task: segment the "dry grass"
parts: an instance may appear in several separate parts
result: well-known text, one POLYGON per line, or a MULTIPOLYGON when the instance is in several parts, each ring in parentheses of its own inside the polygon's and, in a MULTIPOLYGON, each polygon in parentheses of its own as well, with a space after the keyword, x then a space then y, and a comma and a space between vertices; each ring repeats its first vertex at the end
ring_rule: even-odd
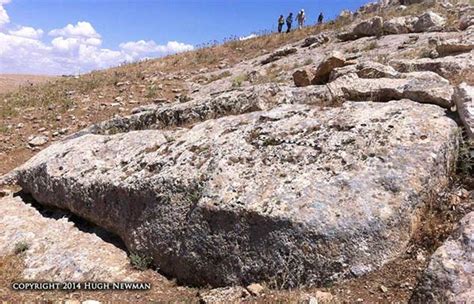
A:
POLYGON ((30 86, 34 84, 42 83, 53 80, 55 77, 43 75, 32 75, 10 74, 0 74, 0 93, 6 93, 11 92, 16 90, 23 85, 30 86))

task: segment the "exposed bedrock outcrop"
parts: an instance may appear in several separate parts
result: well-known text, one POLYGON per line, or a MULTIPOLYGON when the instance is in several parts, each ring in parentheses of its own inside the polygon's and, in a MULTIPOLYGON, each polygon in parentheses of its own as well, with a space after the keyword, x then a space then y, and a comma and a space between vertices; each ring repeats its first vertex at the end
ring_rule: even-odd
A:
POLYGON ((360 275, 375 269, 403 252, 418 222, 418 216, 430 191, 437 191, 443 188, 454 165, 457 145, 457 124, 444 115, 444 110, 436 105, 420 104, 406 99, 387 103, 347 102, 337 109, 294 104, 280 106, 268 111, 260 111, 208 120, 189 129, 133 131, 114 135, 84 135, 48 147, 16 170, 14 176, 17 183, 40 203, 67 209, 119 235, 130 249, 151 257, 162 272, 191 284, 231 285, 285 277, 287 285, 310 284, 318 285, 352 275, 360 275))
POLYGON ((428 58, 412 59, 411 60, 405 59, 398 59, 390 61, 390 65, 400 72, 427 71, 432 71, 447 79, 451 80, 454 82, 459 82, 459 79, 472 83, 474 83, 474 79, 472 71, 474 70, 474 53, 471 52, 455 56, 449 56, 433 59, 428 58))
POLYGON ((340 33, 337 36, 340 40, 345 41, 355 40, 363 37, 378 36, 386 34, 403 34, 415 32, 417 33, 426 32, 438 32, 443 31, 446 23, 446 19, 431 11, 428 11, 419 16, 412 16, 398 17, 386 20, 379 16, 373 17, 369 19, 361 21, 352 27, 349 31, 340 33))
POLYGON ((474 297, 474 292, 473 288, 474 280, 474 212, 471 212, 462 219, 457 230, 439 247, 431 257, 430 263, 424 272, 420 282, 413 295, 410 301, 411 304, 428 303, 469 303, 474 297))
POLYGON ((361 100, 359 101, 370 100, 380 102, 384 102, 395 99, 410 99, 422 103, 429 103, 438 105, 447 108, 452 105, 452 98, 454 90, 448 81, 435 73, 431 72, 413 72, 411 73, 399 74, 397 78, 361 78, 355 73, 350 73, 338 78, 327 85, 333 95, 349 100, 361 100))

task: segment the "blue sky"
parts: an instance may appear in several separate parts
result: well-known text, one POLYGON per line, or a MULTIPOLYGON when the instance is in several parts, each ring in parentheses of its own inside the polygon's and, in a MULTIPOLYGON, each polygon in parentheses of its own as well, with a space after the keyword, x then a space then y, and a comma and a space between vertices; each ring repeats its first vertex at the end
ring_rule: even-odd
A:
POLYGON ((60 73, 74 63, 74 55, 78 56, 91 53, 94 46, 100 53, 93 62, 80 66, 86 58, 76 61, 78 72, 112 65, 119 59, 134 60, 144 57, 155 57, 178 51, 188 50, 192 46, 214 40, 221 40, 230 36, 245 36, 264 29, 275 30, 278 14, 287 15, 290 11, 296 13, 301 7, 305 9, 309 24, 313 23, 321 10, 327 18, 333 18, 343 9, 354 10, 369 1, 365 0, 346 1, 342 0, 161 0, 0 0, 0 72, 23 72, 42 73, 41 66, 48 73, 60 73), (7 57, 8 52, 2 49, 1 43, 15 43, 16 47, 20 45, 33 43, 29 40, 22 44, 5 35, 16 35, 22 38, 36 39, 42 43, 36 53, 52 52, 56 60, 62 60, 66 53, 69 57, 68 66, 48 63, 28 69, 28 66, 18 67, 11 61, 22 62, 17 58, 11 59, 7 57), (50 33, 56 29, 63 29, 69 24, 76 29, 71 31, 50 33), (167 45, 171 40, 182 44, 177 47, 171 47, 167 45), (2 7, 9 21, 2 23, 2 7), (101 40, 92 43, 84 42, 87 37, 101 40), (33 33, 33 29, 37 31, 33 36, 20 34, 28 31, 33 33), (125 50, 121 45, 131 42, 125 50), (85 32, 79 29, 88 26, 85 32), (121 58, 116 52, 123 52, 121 58), (137 45, 131 43, 143 41, 137 45), (60 46, 61 53, 55 47, 60 46), (99 61, 105 61, 102 66, 99 61), (54 38, 56 43, 51 44, 54 38))

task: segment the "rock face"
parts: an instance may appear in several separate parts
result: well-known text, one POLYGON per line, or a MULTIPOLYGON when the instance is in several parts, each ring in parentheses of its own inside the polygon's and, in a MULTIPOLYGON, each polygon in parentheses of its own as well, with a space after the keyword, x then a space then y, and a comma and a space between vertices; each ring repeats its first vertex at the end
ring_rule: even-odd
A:
POLYGON ((423 103, 430 103, 439 105, 448 109, 452 104, 452 98, 454 90, 447 80, 432 72, 411 72, 413 73, 399 74, 397 78, 377 78, 373 79, 360 77, 355 73, 350 73, 340 77, 327 85, 332 95, 349 100, 370 100, 378 102, 382 102, 397 99, 402 99, 406 98, 423 103))
POLYGON ((56 144, 42 151, 14 172, 17 183, 40 203, 67 209, 119 235, 129 249, 152 257, 161 271, 187 283, 221 285, 257 282, 281 277, 292 278, 287 284, 291 286, 304 283, 317 285, 343 277, 362 274, 374 269, 403 252, 417 223, 418 210, 423 204, 426 188, 435 191, 444 186, 454 162, 457 140, 455 123, 444 115, 441 107, 401 100, 387 103, 346 102, 341 108, 322 108, 305 105, 284 105, 268 111, 249 113, 208 120, 188 129, 135 131, 113 135, 83 135, 56 144), (292 273, 282 273, 283 268, 292 273))
POLYGON ((459 229, 440 247, 438 248, 432 256, 428 267, 424 273, 420 283, 415 292, 410 302, 414 304, 421 303, 469 303, 474 297, 474 291, 473 287, 474 281, 474 212, 471 212, 462 219, 459 229))
POLYGON ((317 47, 330 41, 329 37, 325 34, 323 33, 316 36, 313 36, 306 38, 301 46, 302 47, 317 47))
POLYGON ((469 52, 474 49, 474 35, 468 38, 471 38, 469 39, 463 39, 443 41, 437 44, 436 49, 439 54, 439 55, 443 56, 452 55, 457 55, 457 54, 469 52))
POLYGON ((39 135, 41 136, 37 136, 31 139, 28 143, 29 146, 34 147, 45 145, 48 141, 49 140, 47 136, 39 135))
POLYGON ((384 21, 382 17, 374 17, 368 20, 362 21, 356 25, 350 30, 348 32, 344 32, 337 35, 338 38, 343 41, 355 40, 363 37, 376 36, 380 36, 384 34, 402 34, 414 32, 432 32, 443 31, 446 22, 444 18, 430 11, 429 11, 417 17, 413 16, 403 17, 398 17, 384 21))
POLYGON ((462 77, 464 81, 470 82, 474 81, 474 75, 471 70, 474 70, 474 53, 467 53, 456 56, 450 56, 434 59, 424 58, 409 60, 396 60, 390 61, 390 65, 400 72, 425 71, 432 71, 447 79, 456 80, 462 77))
POLYGON ((341 67, 345 65, 345 58, 343 54, 337 51, 335 51, 328 55, 319 65, 314 73, 314 77, 311 84, 324 84, 329 80, 329 76, 332 70, 336 68, 341 67))
POLYGON ((474 140, 474 87, 470 86, 463 82, 455 91, 454 99, 460 118, 463 123, 467 133, 468 137, 472 140, 474 140))
POLYGON ((56 219, 43 217, 37 210, 30 205, 25 204, 20 197, 8 196, 0 199, 0 211, 2 215, 0 219, 0 255, 14 254, 16 244, 23 243, 29 247, 25 252, 25 268, 22 274, 24 280, 57 281, 113 281, 134 280, 138 279, 138 272, 133 273, 129 261, 125 252, 111 244, 105 242, 95 235, 90 233, 84 233, 74 226, 74 223, 65 218, 56 219))
POLYGON ((230 287, 218 288, 210 290, 201 294, 200 297, 200 303, 207 304, 216 304, 235 303, 239 303, 246 299, 250 297, 250 294, 245 288, 238 286, 234 287, 230 287))
POLYGON ((261 61, 261 64, 264 65, 281 59, 282 58, 295 53, 297 52, 297 49, 295 48, 285 48, 287 49, 280 50, 273 53, 265 59, 261 61))
POLYGON ((418 17, 418 20, 414 23, 413 27, 415 32, 429 32, 440 31, 442 30, 444 25, 445 25, 445 19, 437 14, 430 11, 418 17))
POLYGON ((401 34, 413 32, 413 25, 414 21, 413 18, 409 17, 398 17, 385 21, 383 24, 383 30, 384 34, 401 34))
POLYGON ((312 81, 314 78, 314 74, 311 70, 307 68, 308 69, 297 70, 297 71, 293 73, 293 78, 294 82, 297 87, 303 87, 311 85, 312 81))
POLYGON ((347 74, 354 73, 359 77, 368 79, 381 78, 397 78, 401 77, 401 74, 391 67, 376 62, 366 61, 355 65, 351 65, 340 68, 336 68, 331 71, 330 77, 330 81, 333 81, 338 78, 342 76, 347 74))
POLYGON ((366 21, 364 21, 356 25, 353 30, 352 33, 358 37, 373 36, 381 35, 383 32, 383 18, 377 16, 370 19, 366 21))
POLYGON ((377 16, 368 20, 362 21, 357 24, 353 27, 351 31, 339 34, 338 37, 341 41, 354 40, 362 37, 382 35, 383 33, 383 18, 377 16))

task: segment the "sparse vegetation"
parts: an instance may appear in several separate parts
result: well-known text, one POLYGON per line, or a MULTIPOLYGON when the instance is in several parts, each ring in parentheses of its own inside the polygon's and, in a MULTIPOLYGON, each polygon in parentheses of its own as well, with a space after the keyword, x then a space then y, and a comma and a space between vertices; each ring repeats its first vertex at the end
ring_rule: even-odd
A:
POLYGON ((229 71, 224 71, 224 72, 217 74, 211 75, 211 76, 207 81, 208 84, 221 79, 226 78, 232 75, 229 71))
POLYGON ((368 51, 373 50, 379 48, 379 46, 376 40, 374 40, 370 42, 363 48, 364 51, 368 51))
POLYGON ((138 253, 131 253, 129 257, 132 267, 138 270, 139 270, 143 271, 151 267, 152 262, 152 258, 150 257, 145 256, 138 253))
POLYGON ((154 98, 158 96, 158 91, 155 85, 152 85, 147 88, 147 92, 145 96, 147 98, 154 98))
POLYGON ((241 74, 234 78, 232 83, 232 87, 241 87, 244 82, 247 81, 248 81, 248 75, 246 74, 241 74))
POLYGON ((474 171, 474 140, 464 139, 460 135, 460 141, 458 153, 458 170, 461 175, 465 177, 469 177, 473 175, 474 171))
POLYGON ((21 242, 16 243, 14 249, 14 253, 17 255, 22 253, 28 250, 30 246, 27 242, 23 241, 19 241, 21 242))

